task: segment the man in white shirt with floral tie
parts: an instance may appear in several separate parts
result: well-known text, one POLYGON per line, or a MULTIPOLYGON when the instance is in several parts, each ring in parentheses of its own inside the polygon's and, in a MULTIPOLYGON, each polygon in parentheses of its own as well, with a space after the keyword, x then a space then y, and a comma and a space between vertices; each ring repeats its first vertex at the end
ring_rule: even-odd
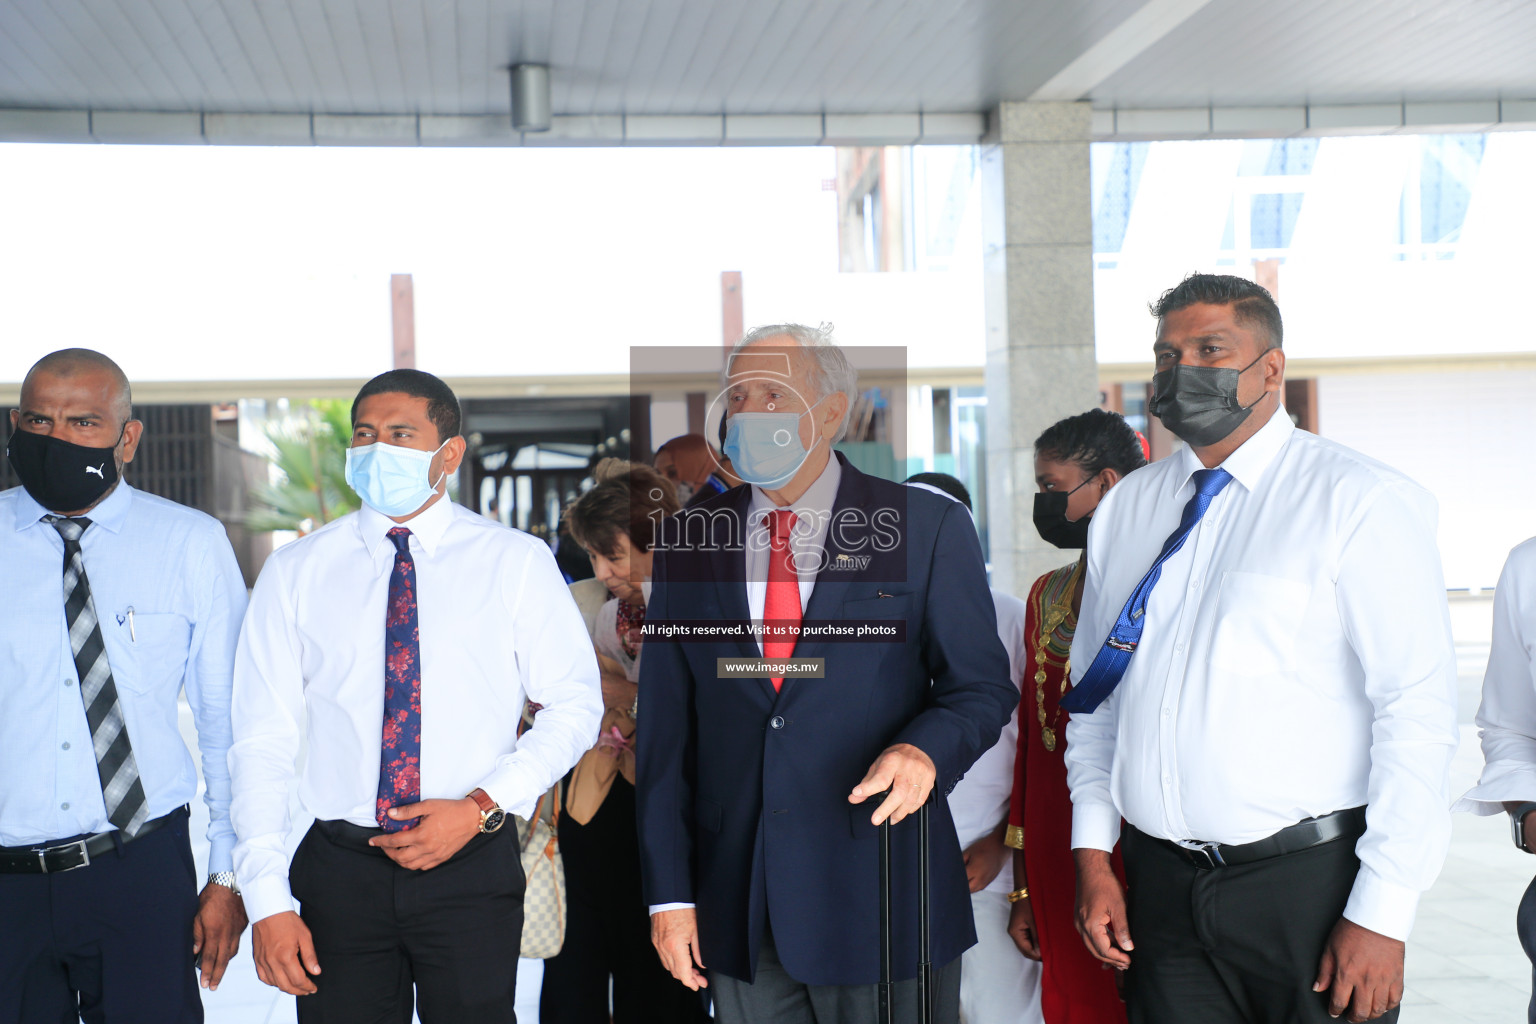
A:
POLYGON ((1074 805, 1073 846, 1079 873, 1078 925, 1095 956, 1127 972, 1126 995, 1131 1021, 1176 1024, 1394 1019, 1403 988, 1403 951, 1419 898, 1440 870, 1450 838, 1446 776, 1457 742, 1455 661, 1435 534, 1436 504, 1422 488, 1390 468, 1293 426, 1280 401, 1285 363, 1279 310, 1266 290, 1240 277, 1193 275, 1159 299, 1153 411, 1189 447, 1124 479, 1098 506, 1089 535, 1086 590, 1074 646, 1066 756, 1074 805), (1128 893, 1117 882, 1108 860, 1123 819, 1128 893))
POLYGON ((512 1024, 524 885, 514 827, 502 827, 508 814, 529 815, 536 801, 591 746, 602 712, 597 665, 586 630, 546 544, 451 503, 444 484, 464 456, 458 401, 442 380, 417 370, 394 370, 366 383, 354 403, 346 476, 365 506, 273 554, 257 582, 237 653, 234 684, 233 807, 235 869, 253 925, 253 954, 261 979, 296 996, 299 1022, 410 1020, 414 1005, 424 1024, 512 1024), (288 863, 288 789, 303 739, 308 755, 298 783, 301 801, 317 820, 288 863), (543 706, 535 725, 520 738, 516 731, 525 696, 543 706))

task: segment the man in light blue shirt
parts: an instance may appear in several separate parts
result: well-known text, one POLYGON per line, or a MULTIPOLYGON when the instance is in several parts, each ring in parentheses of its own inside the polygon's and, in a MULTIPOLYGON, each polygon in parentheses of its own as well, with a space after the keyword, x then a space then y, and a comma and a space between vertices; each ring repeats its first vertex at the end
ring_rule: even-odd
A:
POLYGON ((71 349, 47 355, 28 372, 5 454, 23 486, 0 492, 0 579, 6 580, 7 604, 0 618, 0 901, 0 1024, 54 1024, 61 1020, 195 1024, 203 1019, 196 968, 206 987, 216 987, 247 923, 232 875, 228 753, 233 654, 247 596, 223 527, 210 516, 131 488, 119 475, 136 451, 144 426, 132 418, 128 381, 113 361, 91 350, 71 349), (198 789, 198 770, 179 732, 179 696, 184 689, 196 727, 210 814, 210 876, 199 897, 188 835, 188 805, 198 789))

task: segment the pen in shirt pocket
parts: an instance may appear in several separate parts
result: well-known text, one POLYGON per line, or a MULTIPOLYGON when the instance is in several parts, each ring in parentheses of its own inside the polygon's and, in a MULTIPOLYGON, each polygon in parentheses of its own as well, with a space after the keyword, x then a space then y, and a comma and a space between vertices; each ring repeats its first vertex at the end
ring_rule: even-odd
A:
MULTIPOLYGON (((129 629, 131 642, 136 643, 136 633, 134 617, 135 613, 133 606, 129 606, 126 610, 126 622, 129 629)), ((122 621, 120 618, 120 625, 122 621)))

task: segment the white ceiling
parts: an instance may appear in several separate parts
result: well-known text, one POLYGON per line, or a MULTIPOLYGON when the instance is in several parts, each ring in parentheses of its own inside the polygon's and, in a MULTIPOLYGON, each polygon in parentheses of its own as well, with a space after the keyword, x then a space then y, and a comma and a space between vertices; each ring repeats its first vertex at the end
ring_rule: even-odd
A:
MULTIPOLYGON (((1090 99, 1101 109, 1262 107, 1536 99, 1536 4, 1525 0, 533 0, 0 0, 0 107, 60 111, 197 113, 198 121, 105 120, 26 122, 103 138, 187 134, 214 140, 205 115, 240 113, 302 115, 307 121, 271 121, 265 129, 324 135, 315 115, 396 115, 411 121, 373 121, 362 133, 427 141, 423 118, 507 117, 509 65, 523 61, 549 64, 554 114, 581 119, 594 139, 612 136, 599 119, 621 114, 641 128, 647 116, 706 116, 717 125, 702 134, 732 140, 722 115, 981 114, 1006 99, 1090 99)), ((649 128, 690 142, 697 133, 678 120, 649 128)))
POLYGON ((1234 0, 1217 0, 1172 31, 1161 43, 1145 52, 1091 90, 1097 106, 1136 107, 1358 104, 1536 98, 1536 4, 1526 0, 1234 0))

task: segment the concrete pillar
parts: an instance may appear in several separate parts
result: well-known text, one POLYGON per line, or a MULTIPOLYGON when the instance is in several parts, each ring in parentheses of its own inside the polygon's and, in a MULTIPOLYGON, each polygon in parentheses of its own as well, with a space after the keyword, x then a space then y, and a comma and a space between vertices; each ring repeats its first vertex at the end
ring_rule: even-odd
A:
POLYGON ((1089 104, 1069 102, 1005 102, 993 113, 982 153, 984 267, 987 335, 985 381, 987 394, 986 455, 990 551, 994 587, 1023 596, 1039 574, 1069 562, 1074 555, 1043 543, 1033 527, 1033 440, 1050 423, 1099 406, 1094 327, 1091 199, 1089 156, 1091 113, 1089 104))

